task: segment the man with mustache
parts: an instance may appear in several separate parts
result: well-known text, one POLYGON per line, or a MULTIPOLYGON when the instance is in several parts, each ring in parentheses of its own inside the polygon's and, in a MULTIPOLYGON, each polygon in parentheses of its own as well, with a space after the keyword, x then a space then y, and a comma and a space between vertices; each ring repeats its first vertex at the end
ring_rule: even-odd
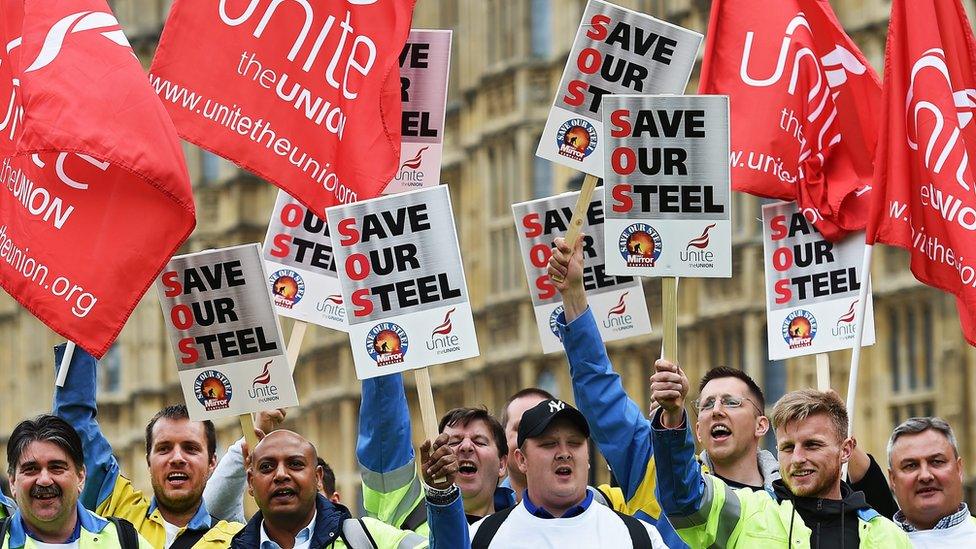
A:
MULTIPOLYGON (((864 547, 893 549, 910 547, 908 539, 900 529, 868 505, 862 493, 853 490, 841 480, 840 469, 851 457, 855 442, 846 435, 848 418, 843 402, 834 394, 807 389, 788 393, 774 405, 773 424, 776 434, 781 479, 772 482, 773 494, 746 488, 734 489, 716 475, 704 475, 694 455, 695 448, 688 420, 683 408, 683 393, 681 385, 659 379, 652 383, 652 396, 661 405, 652 418, 655 460, 662 507, 681 537, 691 548, 832 547, 847 548, 864 547)), ((677 373, 677 367, 664 359, 655 363, 656 373, 677 373)))
MULTIPOLYGON (((322 483, 322 469, 318 466, 316 450, 310 442, 293 431, 277 430, 265 437, 246 458, 248 487, 260 510, 233 539, 230 545, 232 549, 274 548, 321 549, 334 549, 374 547, 380 549, 422 549, 428 547, 428 539, 414 532, 399 529, 372 518, 353 519, 346 507, 330 501, 317 490, 322 483)), ((458 489, 453 483, 458 461, 447 445, 447 436, 441 435, 435 442, 428 441, 421 448, 425 483, 428 487, 426 499, 431 517, 431 546, 458 548, 465 546, 466 530, 458 489)))
MULTIPOLYGON (((84 444, 88 478, 80 502, 87 508, 103 516, 124 518, 134 524, 136 528, 154 547, 168 549, 173 546, 200 549, 225 547, 233 535, 244 526, 239 523, 216 519, 210 515, 202 497, 203 490, 216 465, 216 434, 212 421, 191 422, 185 405, 169 406, 157 413, 149 422, 145 430, 146 458, 154 494, 148 496, 136 489, 122 473, 111 447, 95 419, 97 412, 95 393, 97 384, 95 359, 79 347, 75 349, 64 386, 55 389, 53 409, 55 414, 63 418, 77 430, 84 444)), ((55 364, 60 364, 65 345, 56 348, 55 364)))
POLYGON ((967 505, 963 500, 963 462, 959 454, 955 436, 949 424, 938 417, 915 417, 907 420, 894 429, 888 444, 889 472, 891 486, 901 507, 894 517, 895 522, 905 531, 916 548, 962 547, 976 547, 976 520, 971 516, 967 505))
POLYGON ((540 403, 525 412, 520 420, 515 455, 519 468, 526 476, 527 487, 519 504, 513 508, 487 516, 471 528, 472 549, 524 547, 648 548, 661 549, 667 547, 653 525, 594 502, 594 494, 586 487, 590 468, 588 439, 590 431, 586 420, 578 410, 557 398, 540 403))
POLYGON ((26 548, 100 549, 104 548, 147 549, 151 547, 147 541, 137 534, 133 526, 125 521, 103 519, 82 506, 78 499, 86 478, 83 446, 78 434, 67 422, 57 416, 43 415, 33 419, 25 420, 16 426, 7 442, 7 459, 13 494, 19 507, 9 518, 0 519, 0 546, 5 549, 26 548))

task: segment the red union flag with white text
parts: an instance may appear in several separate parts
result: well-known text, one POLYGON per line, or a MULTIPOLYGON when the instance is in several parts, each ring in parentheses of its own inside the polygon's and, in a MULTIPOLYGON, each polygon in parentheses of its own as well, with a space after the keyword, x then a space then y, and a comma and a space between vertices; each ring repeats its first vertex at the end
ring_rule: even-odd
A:
POLYGON ((868 243, 880 242, 908 248, 911 253, 911 270, 919 281, 956 295, 964 334, 969 344, 976 345, 976 178, 971 159, 976 157, 976 124, 973 119, 976 108, 976 47, 971 26, 959 0, 895 0, 892 5, 886 51, 883 107, 885 111, 875 163, 875 186, 867 235, 868 243))
POLYGON ((847 232, 863 228, 867 210, 865 195, 870 189, 881 90, 878 77, 851 39, 845 34, 826 0, 713 0, 699 91, 704 94, 726 94, 730 96, 731 152, 730 157, 732 189, 760 196, 795 201, 804 213, 828 239, 836 240, 847 232))
POLYGON ((322 217, 326 207, 376 197, 394 176, 399 159, 401 134, 401 86, 397 61, 408 34, 415 0, 332 0, 325 2, 266 0, 174 0, 150 73, 150 81, 169 111, 182 138, 226 158, 274 183, 322 217))
POLYGON ((145 74, 105 0, 0 0, 0 131, 0 286, 52 329, 99 358, 106 352, 132 311, 163 266, 191 232, 195 222, 192 195, 179 140, 168 116, 145 79, 145 74))

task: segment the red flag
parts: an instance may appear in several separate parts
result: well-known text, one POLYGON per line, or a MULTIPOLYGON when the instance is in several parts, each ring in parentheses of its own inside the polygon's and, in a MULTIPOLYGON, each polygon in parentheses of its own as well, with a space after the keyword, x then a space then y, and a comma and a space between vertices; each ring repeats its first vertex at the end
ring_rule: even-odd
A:
POLYGON ((325 207, 376 197, 394 176, 399 158, 401 138, 401 85, 397 60, 408 35, 415 0, 292 2, 252 0, 174 0, 151 68, 150 81, 171 114, 181 137, 226 158, 274 183, 323 218, 325 207))
POLYGON ((45 1, 0 0, 0 99, 0 285, 45 324, 97 357, 104 354, 159 271, 194 228, 194 207, 181 146, 169 117, 145 80, 145 74, 105 0, 45 1))
POLYGON ((976 157, 976 124, 973 119, 976 102, 976 45, 971 27, 961 3, 956 0, 895 0, 892 5, 886 52, 883 107, 886 111, 881 130, 876 162, 875 185, 867 234, 868 243, 881 242, 908 248, 911 253, 911 270, 919 281, 956 295, 965 337, 970 344, 976 345, 976 179, 971 159, 976 157))
POLYGON ((829 240, 837 240, 848 231, 863 228, 868 206, 859 198, 869 191, 877 128, 878 104, 881 92, 878 77, 854 43, 843 30, 826 0, 713 0, 701 76, 700 94, 729 94, 731 121, 731 173, 733 189, 760 196, 796 201, 805 214, 829 240))

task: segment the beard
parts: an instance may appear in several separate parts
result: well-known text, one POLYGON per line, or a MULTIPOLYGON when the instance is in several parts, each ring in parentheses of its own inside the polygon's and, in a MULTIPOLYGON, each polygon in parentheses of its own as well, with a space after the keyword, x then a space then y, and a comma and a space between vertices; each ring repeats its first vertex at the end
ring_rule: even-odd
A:
POLYGON ((152 484, 155 497, 158 505, 169 511, 176 513, 182 513, 192 509, 200 504, 202 498, 203 486, 191 488, 189 492, 185 492, 173 494, 167 493, 164 487, 160 485, 153 479, 152 484))
POLYGON ((840 476, 840 466, 825 469, 819 468, 810 475, 813 479, 800 485, 795 484, 791 476, 784 477, 784 479, 791 492, 796 496, 805 497, 825 497, 835 486, 840 476))

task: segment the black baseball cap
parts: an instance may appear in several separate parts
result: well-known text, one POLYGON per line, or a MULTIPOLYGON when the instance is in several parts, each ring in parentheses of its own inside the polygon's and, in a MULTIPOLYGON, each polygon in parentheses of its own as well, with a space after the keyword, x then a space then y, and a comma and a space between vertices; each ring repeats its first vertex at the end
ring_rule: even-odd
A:
POLYGON ((550 399, 541 402, 523 413, 519 426, 517 436, 517 443, 520 448, 526 439, 536 437, 544 433, 550 424, 558 418, 564 418, 570 421, 583 432, 585 436, 589 437, 590 431, 586 420, 582 413, 572 406, 558 399, 550 399))

